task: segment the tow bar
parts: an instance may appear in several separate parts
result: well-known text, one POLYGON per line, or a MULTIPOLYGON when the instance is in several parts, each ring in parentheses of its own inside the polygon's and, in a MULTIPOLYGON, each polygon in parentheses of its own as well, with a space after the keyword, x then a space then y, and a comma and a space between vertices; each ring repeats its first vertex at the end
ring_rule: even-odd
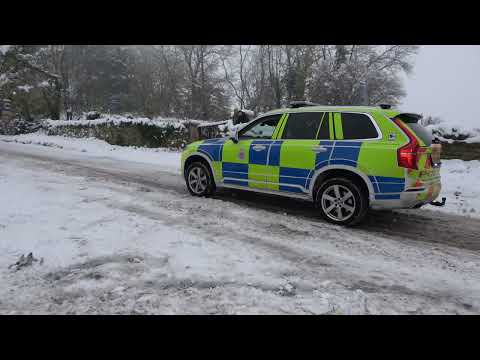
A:
POLYGON ((436 206, 440 206, 438 207, 444 206, 446 202, 446 198, 444 197, 442 197, 442 201, 441 202, 435 201, 430 202, 431 205, 436 206))

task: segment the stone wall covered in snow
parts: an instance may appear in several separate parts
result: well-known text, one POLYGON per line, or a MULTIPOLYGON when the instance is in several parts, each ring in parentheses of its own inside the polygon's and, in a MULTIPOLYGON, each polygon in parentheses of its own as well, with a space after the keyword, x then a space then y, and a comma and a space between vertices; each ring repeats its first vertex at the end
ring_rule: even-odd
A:
POLYGON ((456 141, 462 141, 468 143, 480 143, 480 128, 467 128, 463 126, 452 125, 448 125, 442 123, 438 124, 425 126, 431 132, 433 136, 438 138, 441 141, 447 143, 452 143, 456 141))
POLYGON ((472 129, 457 125, 449 125, 441 123, 425 126, 432 134, 432 136, 440 140, 442 144, 442 153, 441 157, 444 159, 460 159, 469 161, 470 160, 480 160, 480 128, 474 128, 472 129))
POLYGON ((151 148, 159 147, 168 148, 182 148, 191 141, 193 136, 192 129, 196 128, 202 122, 197 120, 166 119, 160 118, 155 119, 127 117, 112 115, 114 116, 104 116, 95 120, 86 120, 62 121, 46 120, 43 124, 44 131, 49 135, 60 135, 81 138, 95 138, 103 140, 113 145, 150 147, 151 148))

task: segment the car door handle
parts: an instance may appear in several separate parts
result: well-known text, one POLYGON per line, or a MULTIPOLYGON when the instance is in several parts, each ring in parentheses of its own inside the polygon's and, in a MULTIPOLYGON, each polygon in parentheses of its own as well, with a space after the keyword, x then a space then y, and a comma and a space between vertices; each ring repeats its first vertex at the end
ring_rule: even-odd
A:
POLYGON ((324 152, 326 152, 328 149, 322 146, 316 146, 312 147, 312 150, 317 153, 324 152))
POLYGON ((266 146, 262 145, 254 145, 253 148, 253 150, 257 151, 261 151, 266 149, 266 146))

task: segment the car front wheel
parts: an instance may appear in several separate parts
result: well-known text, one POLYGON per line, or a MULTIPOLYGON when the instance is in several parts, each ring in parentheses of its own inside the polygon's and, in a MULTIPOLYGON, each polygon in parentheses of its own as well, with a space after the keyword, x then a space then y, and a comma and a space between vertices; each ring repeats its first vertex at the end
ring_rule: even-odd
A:
POLYGON ((187 187, 190 193, 195 196, 208 196, 214 193, 215 187, 214 181, 213 177, 209 168, 205 163, 201 162, 195 162, 189 165, 185 174, 185 178, 187 187))

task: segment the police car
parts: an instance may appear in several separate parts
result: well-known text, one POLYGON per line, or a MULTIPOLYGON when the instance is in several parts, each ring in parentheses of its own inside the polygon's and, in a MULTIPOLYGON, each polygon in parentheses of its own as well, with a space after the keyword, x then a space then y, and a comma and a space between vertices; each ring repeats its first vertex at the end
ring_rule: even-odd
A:
POLYGON ((195 196, 211 196, 217 187, 240 189, 312 200, 321 215, 329 222, 342 225, 354 225, 361 221, 369 209, 418 208, 436 199, 441 189, 439 152, 432 154, 432 136, 419 123, 420 115, 393 110, 390 106, 364 107, 323 106, 298 101, 288 108, 271 111, 254 119, 228 137, 197 141, 187 146, 181 157, 182 169, 189 192, 195 196))

